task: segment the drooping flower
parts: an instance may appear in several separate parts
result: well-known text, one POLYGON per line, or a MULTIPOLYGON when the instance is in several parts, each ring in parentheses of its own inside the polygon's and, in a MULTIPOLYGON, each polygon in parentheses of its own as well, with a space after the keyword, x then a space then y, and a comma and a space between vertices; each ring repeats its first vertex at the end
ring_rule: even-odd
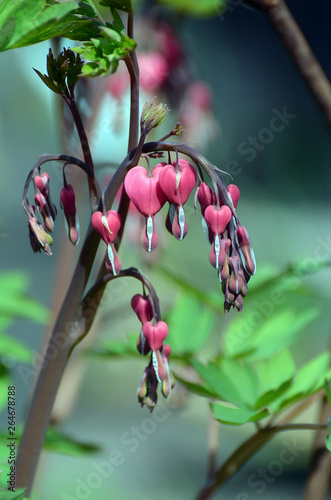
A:
POLYGON ((107 255, 106 266, 110 273, 117 275, 120 271, 121 267, 121 263, 117 253, 114 246, 114 243, 121 225, 121 220, 120 216, 117 212, 113 210, 109 210, 106 215, 99 211, 94 212, 91 218, 91 222, 94 228, 98 233, 103 241, 107 244, 107 255))
POLYGON ((158 243, 158 236, 155 228, 154 217, 157 212, 162 208, 166 201, 166 198, 159 184, 159 176, 163 166, 160 164, 153 168, 150 176, 143 166, 137 166, 131 169, 126 175, 124 182, 124 186, 129 198, 136 208, 145 218, 145 226, 142 233, 141 240, 142 244, 146 251, 150 252, 155 249, 158 243))
POLYGON ((65 219, 65 223, 67 235, 69 240, 73 245, 77 245, 79 243, 80 235, 80 229, 78 217, 76 213, 75 198, 74 190, 70 184, 67 184, 61 191, 60 195, 61 203, 61 207, 64 211, 65 219))
MULTIPOLYGON (((137 315, 142 324, 143 325, 149 321, 151 321, 153 317, 153 308, 148 296, 144 296, 137 294, 132 297, 131 302, 131 306, 137 315)), ((138 338, 137 345, 137 349, 140 354, 145 355, 151 350, 148 340, 147 340, 144 335, 142 327, 138 338)))
POLYGON ((182 240, 186 235, 188 231, 188 227, 183 206, 187 201, 195 185, 197 177, 195 169, 190 163, 183 159, 179 159, 177 164, 172 165, 168 164, 163 167, 160 173, 160 186, 170 204, 169 210, 166 223, 167 228, 178 240, 182 240))

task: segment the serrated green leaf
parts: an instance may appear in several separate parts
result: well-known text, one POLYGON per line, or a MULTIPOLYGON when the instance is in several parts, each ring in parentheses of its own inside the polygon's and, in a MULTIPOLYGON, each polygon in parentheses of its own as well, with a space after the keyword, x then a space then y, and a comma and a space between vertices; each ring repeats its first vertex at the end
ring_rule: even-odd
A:
POLYGON ((189 0, 191 1, 183 0, 159 0, 160 3, 182 14, 193 16, 215 16, 219 14, 221 10, 226 4, 226 0, 189 0))
POLYGON ((214 418, 221 422, 221 423, 233 425, 241 425, 250 422, 261 420, 269 416, 268 410, 264 410, 259 412, 251 411, 245 408, 236 408, 225 406, 220 403, 212 403, 211 406, 214 418))
POLYGON ((185 295, 180 295, 171 311, 166 315, 166 319, 169 329, 167 341, 172 347, 173 351, 179 354, 194 354, 203 346, 210 336, 212 332, 214 321, 214 316, 212 312, 201 305, 199 301, 190 293, 185 295))

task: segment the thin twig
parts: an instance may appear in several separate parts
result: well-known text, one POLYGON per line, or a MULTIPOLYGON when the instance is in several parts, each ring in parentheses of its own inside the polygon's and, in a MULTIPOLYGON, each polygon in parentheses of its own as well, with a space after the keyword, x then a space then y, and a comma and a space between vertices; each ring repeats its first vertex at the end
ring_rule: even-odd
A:
POLYGON ((244 0, 247 4, 265 12, 269 19, 274 29, 289 52, 297 69, 308 87, 330 126, 331 126, 331 85, 329 80, 321 66, 292 14, 283 0, 244 0))

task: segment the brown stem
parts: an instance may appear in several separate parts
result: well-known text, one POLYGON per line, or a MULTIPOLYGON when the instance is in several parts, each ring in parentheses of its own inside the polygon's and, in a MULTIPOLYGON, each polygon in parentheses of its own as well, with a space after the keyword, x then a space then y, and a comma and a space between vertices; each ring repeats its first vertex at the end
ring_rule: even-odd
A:
POLYGON ((206 500, 210 499, 217 489, 225 483, 229 479, 234 476, 245 463, 249 459, 278 432, 292 430, 300 430, 305 429, 314 430, 320 428, 325 429, 326 425, 324 424, 285 424, 272 427, 266 427, 259 430, 247 440, 238 448, 234 452, 210 478, 207 483, 200 492, 196 498, 196 500, 206 500))
POLYGON ((297 69, 308 87, 330 126, 331 126, 331 86, 330 82, 307 41, 300 28, 286 4, 283 0, 245 0, 246 3, 261 10, 265 11, 274 29, 289 52, 297 69))
MULTIPOLYGON (((325 440, 327 432, 324 426, 317 431, 314 443, 314 450, 311 459, 311 465, 309 475, 306 482, 304 493, 304 500, 309 500, 313 498, 316 500, 326 500, 328 494, 331 472, 331 454, 325 445, 325 440)), ((324 397, 321 403, 320 421, 324 422, 329 418, 330 410, 326 397, 324 397)))

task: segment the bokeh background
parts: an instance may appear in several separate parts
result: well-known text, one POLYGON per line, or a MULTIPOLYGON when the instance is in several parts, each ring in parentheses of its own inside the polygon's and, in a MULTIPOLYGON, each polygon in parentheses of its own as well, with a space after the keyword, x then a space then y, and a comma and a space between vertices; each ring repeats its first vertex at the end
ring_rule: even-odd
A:
MULTIPOLYGON (((331 256, 330 192, 331 188, 330 160, 331 156, 330 131, 323 117, 265 16, 236 2, 230 2, 227 10, 209 19, 183 18, 176 20, 176 29, 195 76, 209 83, 213 94, 213 112, 219 134, 204 147, 209 160, 224 170, 230 170, 242 194, 238 211, 242 223, 248 228, 254 248, 259 270, 269 265, 280 270, 299 258, 311 258, 319 245, 331 256), (289 123, 260 150, 248 155, 243 144, 269 126, 271 118, 285 109, 292 115, 289 123)), ((93 358, 73 359, 76 366, 66 379, 58 406, 62 430, 78 440, 97 444, 102 450, 85 458, 43 453, 36 483, 36 498, 54 500, 115 498, 119 500, 151 498, 192 500, 206 479, 207 429, 210 417, 207 401, 184 393, 179 385, 169 402, 160 401, 160 410, 154 417, 136 404, 136 389, 145 365, 143 360, 126 359, 103 362, 93 358), (121 458, 99 485, 90 476, 102 460, 107 460, 115 449, 121 458)), ((26 220, 20 205, 24 181, 38 154, 61 152, 61 136, 58 124, 56 100, 33 72, 32 67, 44 71, 49 44, 45 42, 36 46, 5 52, 0 55, 0 256, 1 271, 22 271, 29 279, 28 294, 46 307, 57 307, 62 300, 57 277, 59 266, 65 266, 69 277, 76 253, 64 239, 62 223, 56 225, 52 257, 33 253, 29 245, 26 220)), ((215 497, 239 500, 301 498, 309 462, 309 449, 313 436, 311 432, 281 436, 256 455, 215 497), (278 458, 284 447, 292 446, 296 439, 301 447, 293 463, 269 480, 256 485, 251 476, 278 458)), ((157 255, 164 265, 207 291, 219 289, 218 279, 208 261, 209 246, 201 231, 200 216, 194 216, 191 199, 188 236, 181 244, 162 234, 162 249, 157 255)), ((327 349, 330 326, 329 302, 331 271, 325 270, 304 279, 311 295, 298 300, 299 311, 312 304, 320 306, 320 316, 313 329, 306 332, 298 346, 297 357, 304 359, 327 349)), ((292 0, 288 4, 328 76, 331 72, 330 54, 331 38, 330 30, 331 6, 327 1, 315 5, 307 1, 292 0)), ((129 331, 138 331, 139 326, 128 304, 132 295, 140 291, 129 280, 111 291, 98 319, 99 330, 93 334, 93 345, 102 339, 119 338, 129 331)), ((159 273, 151 269, 141 250, 134 246, 129 233, 124 240, 121 255, 122 263, 144 268, 159 292, 163 309, 169 308, 177 296, 177 289, 159 273)), ((121 135, 110 123, 117 112, 108 101, 101 114, 110 120, 109 132, 93 149, 99 162, 119 162, 126 152, 125 122, 127 111, 125 104, 120 108, 124 122, 121 135)), ((47 329, 34 322, 18 319, 9 329, 9 333, 29 346, 35 355, 41 351, 47 329)), ((221 462, 252 431, 249 425, 242 427, 222 427, 218 457, 221 462)), ((33 374, 26 380, 16 365, 11 368, 17 390, 18 423, 24 421, 33 383, 33 374)), ((61 179, 54 167, 51 183, 53 193, 59 192, 61 179)), ((304 417, 312 420, 318 411, 314 408, 304 417)), ((176 120, 175 113, 168 118, 171 127, 176 120)), ((82 229, 87 228, 87 216, 81 220, 82 229)), ((1 421, 5 429, 7 416, 3 413, 1 421)), ((215 325, 215 335, 223 327, 215 325)))

